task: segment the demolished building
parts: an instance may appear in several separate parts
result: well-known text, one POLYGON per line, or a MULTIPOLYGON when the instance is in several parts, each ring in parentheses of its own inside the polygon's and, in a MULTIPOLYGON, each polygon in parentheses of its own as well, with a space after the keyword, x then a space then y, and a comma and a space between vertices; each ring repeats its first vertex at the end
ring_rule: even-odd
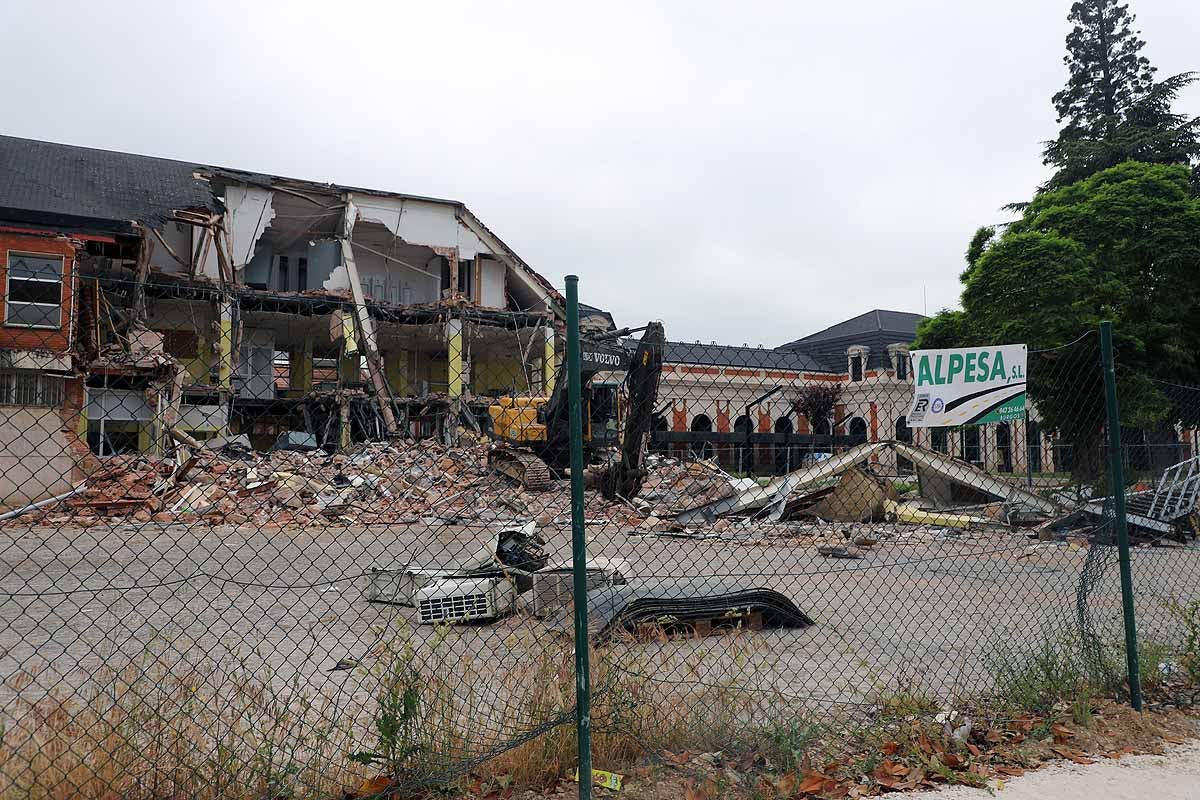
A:
POLYGON ((0 136, 0 252, 4 313, 0 331, 0 451, 0 507, 29 502, 69 489, 101 459, 121 453, 162 454, 176 441, 244 435, 261 451, 299 431, 327 450, 387 436, 440 437, 484 417, 491 397, 512 393, 549 391, 554 380, 563 318, 562 296, 460 202, 288 178, 215 166, 0 136))

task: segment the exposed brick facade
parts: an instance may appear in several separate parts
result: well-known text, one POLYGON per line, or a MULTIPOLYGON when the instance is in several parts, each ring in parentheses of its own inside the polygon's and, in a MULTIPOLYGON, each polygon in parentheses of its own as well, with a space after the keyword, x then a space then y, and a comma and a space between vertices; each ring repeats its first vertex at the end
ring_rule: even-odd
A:
POLYGON ((66 353, 70 347, 72 331, 73 286, 76 246, 64 236, 51 234, 43 235, 0 231, 0 320, 4 319, 4 304, 7 299, 8 276, 7 271, 9 253, 14 252, 62 256, 64 261, 62 304, 60 327, 56 329, 11 326, 0 323, 0 349, 48 351, 58 353, 66 353))

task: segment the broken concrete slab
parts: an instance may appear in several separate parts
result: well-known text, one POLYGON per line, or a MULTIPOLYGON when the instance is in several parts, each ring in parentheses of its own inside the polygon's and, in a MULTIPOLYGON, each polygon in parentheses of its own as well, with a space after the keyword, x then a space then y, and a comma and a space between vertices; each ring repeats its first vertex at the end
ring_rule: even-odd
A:
POLYGON ((856 547, 843 544, 821 544, 816 548, 819 555, 829 558, 848 559, 859 559, 863 557, 862 551, 856 547))
POLYGON ((952 505, 956 502, 953 498, 952 485, 967 487, 985 496, 1011 504, 1034 509, 1049 514, 1056 514, 1060 509, 1058 504, 1015 483, 995 476, 972 464, 928 449, 900 442, 890 442, 891 446, 898 456, 904 457, 913 463, 921 481, 922 495, 942 505, 952 505))
POLYGON ((786 517, 790 501, 801 491, 817 487, 889 450, 911 461, 922 475, 922 486, 962 486, 991 499, 1052 515, 1060 510, 1058 504, 1027 490, 1012 482, 996 477, 973 465, 927 449, 895 441, 883 441, 860 445, 772 480, 765 487, 753 486, 735 494, 677 514, 676 520, 684 525, 708 522, 719 516, 766 509, 765 518, 777 523, 786 517))
POLYGON ((755 486, 732 496, 683 512, 676 517, 677 521, 688 524, 710 521, 717 516, 761 509, 771 506, 769 517, 774 522, 782 518, 787 499, 797 492, 837 476, 846 470, 869 459, 874 454, 886 448, 888 443, 880 442, 864 444, 774 479, 764 487, 755 486))
MULTIPOLYGON (((824 520, 836 522, 857 522, 883 520, 885 513, 885 501, 899 499, 894 485, 889 481, 885 481, 860 468, 852 468, 843 473, 837 485, 804 513, 824 520)), ((784 520, 792 515, 785 509, 784 520)))

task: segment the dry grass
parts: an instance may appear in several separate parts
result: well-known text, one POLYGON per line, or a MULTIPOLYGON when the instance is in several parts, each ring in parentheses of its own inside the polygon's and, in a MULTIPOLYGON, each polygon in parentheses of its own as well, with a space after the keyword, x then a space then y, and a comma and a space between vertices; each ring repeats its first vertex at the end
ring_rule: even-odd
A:
MULTIPOLYGON (((213 664, 181 665, 148 655, 117 670, 99 670, 84 690, 59 698, 39 690, 39 676, 23 673, 7 681, 19 697, 0 736, 0 800, 110 800, 329 798, 380 774, 396 777, 400 786, 544 788, 576 769, 574 655, 568 640, 515 636, 505 642, 505 667, 442 650, 452 632, 441 628, 415 649, 411 631, 402 630, 378 648, 370 665, 351 674, 340 695, 328 696, 240 665, 224 670, 213 664)), ((930 718, 942 706, 913 680, 878 687, 870 708, 829 710, 761 683, 771 644, 746 631, 701 639, 622 640, 592 650, 593 764, 598 768, 624 772, 654 753, 742 752, 767 771, 795 771, 845 747, 895 735, 896 725, 930 718)), ((1008 701, 1033 707, 1051 697, 1059 703, 1077 676, 1048 673, 1055 681, 1017 681, 1042 661, 1026 658, 1024 671, 1013 672, 1008 701)), ((1042 660, 1059 666, 1062 658, 1047 656, 1042 660)))
MULTIPOLYGON (((518 667, 498 674, 469 659, 448 670, 439 662, 437 644, 417 662, 406 631, 398 634, 371 667, 355 674, 356 686, 376 701, 351 705, 243 668, 223 670, 210 663, 188 667, 147 656, 116 670, 96 672, 85 689, 64 697, 43 694, 37 676, 24 673, 8 681, 19 697, 0 741, 0 800, 44 800, 131 798, 327 798, 380 772, 399 774, 403 784, 449 784, 474 765, 476 777, 515 786, 544 787, 575 770, 574 663, 570 642, 516 641, 518 667), (393 700, 415 686, 420 696, 412 719, 384 726, 391 741, 380 730, 381 709, 401 707, 393 700), (377 763, 354 763, 351 753, 389 753, 377 763), (543 727, 548 730, 507 751, 504 745, 543 727)), ((700 642, 621 642, 593 650, 593 749, 596 767, 623 768, 654 751, 727 747, 736 738, 749 739, 754 720, 765 718, 771 702, 745 682, 754 674, 745 664, 757 646, 753 637, 737 633, 700 642)))
MULTIPOLYGON (((84 697, 42 696, 34 700, 18 699, 14 722, 4 729, 0 753, 0 797, 57 800, 72 798, 290 797, 295 787, 310 787, 315 795, 327 795, 352 776, 341 765, 354 731, 329 706, 299 692, 295 686, 279 686, 259 676, 241 672, 221 673, 210 664, 188 669, 174 668, 148 657, 117 670, 103 670, 93 677, 84 697)), ((18 690, 36 685, 36 675, 23 674, 12 681, 18 690)))

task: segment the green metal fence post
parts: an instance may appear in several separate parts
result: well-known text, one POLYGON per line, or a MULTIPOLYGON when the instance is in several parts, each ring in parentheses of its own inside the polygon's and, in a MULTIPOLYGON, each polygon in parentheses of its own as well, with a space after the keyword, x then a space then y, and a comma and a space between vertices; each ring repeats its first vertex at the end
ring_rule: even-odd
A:
POLYGON ((566 289, 567 366, 569 410, 571 511, 576 689, 577 740, 579 761, 579 799, 589 800, 591 796, 592 776, 590 714, 590 679, 584 489, 583 461, 581 361, 579 335, 578 276, 568 275, 565 280, 566 289))
POLYGON ((1100 327, 1108 432, 1110 481, 1114 506, 1114 522, 1118 547, 1127 661, 1127 671, 1131 705, 1140 712, 1143 706, 1141 692, 1129 540, 1127 525, 1121 439, 1112 342, 1112 327, 1110 321, 1102 321, 1100 327))

